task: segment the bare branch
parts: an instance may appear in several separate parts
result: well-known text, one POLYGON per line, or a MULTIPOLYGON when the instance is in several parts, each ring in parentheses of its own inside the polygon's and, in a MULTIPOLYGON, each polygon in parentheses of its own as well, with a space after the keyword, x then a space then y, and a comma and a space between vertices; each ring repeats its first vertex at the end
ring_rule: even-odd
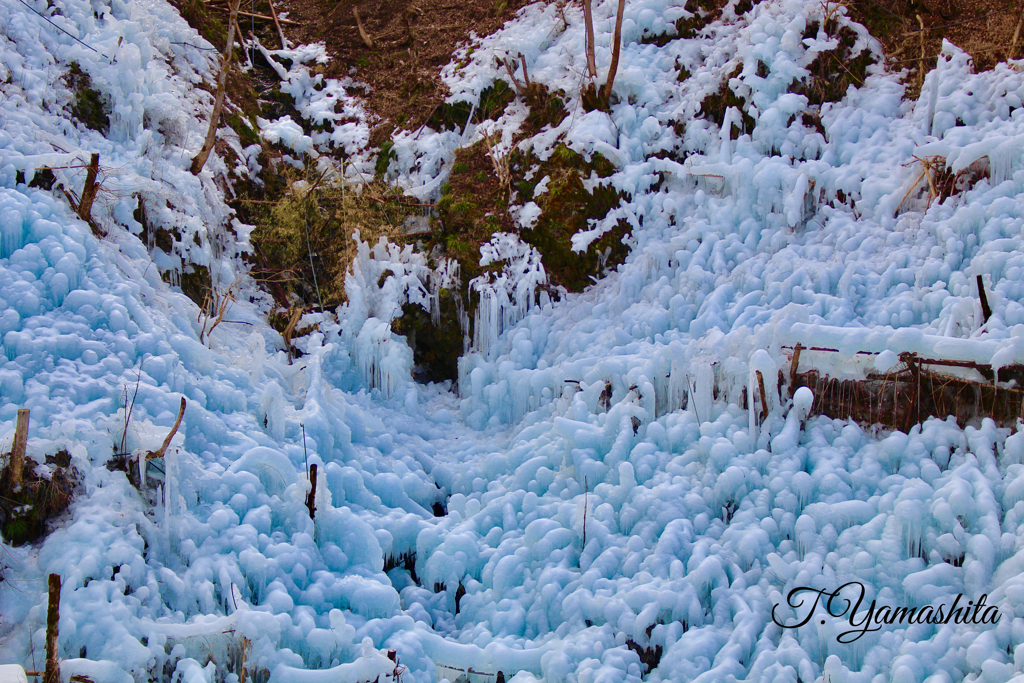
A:
POLYGON ((194 175, 198 175, 202 170, 213 148, 217 129, 224 103, 227 81, 233 55, 233 48, 235 29, 239 7, 241 0, 233 0, 231 7, 228 25, 228 32, 225 50, 222 57, 222 65, 218 80, 218 87, 210 123, 204 145, 192 162, 190 171, 194 175))

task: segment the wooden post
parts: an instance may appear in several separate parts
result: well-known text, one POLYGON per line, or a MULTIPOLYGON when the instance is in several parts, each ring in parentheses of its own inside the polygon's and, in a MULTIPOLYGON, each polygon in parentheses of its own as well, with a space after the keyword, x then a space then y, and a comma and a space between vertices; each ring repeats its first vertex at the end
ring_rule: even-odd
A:
POLYGON ((977 274, 977 283, 984 322, 987 323, 992 313, 985 289, 982 274, 977 274))
POLYGON ((29 409, 19 409, 17 414, 16 429, 10 459, 10 481, 12 488, 17 489, 21 487, 23 480, 24 461, 26 456, 27 437, 29 424, 29 409))
POLYGON ((78 206, 77 213, 81 219, 92 225, 91 210, 96 194, 96 179, 98 174, 99 154, 94 152, 91 156, 84 187, 81 199, 78 206))
POLYGON ((759 391, 762 410, 761 422, 763 423, 766 419, 768 415, 768 408, 764 380, 761 371, 756 371, 757 378, 759 387, 759 391))
POLYGON ((796 381, 800 357, 803 346, 798 342, 795 346, 791 364, 790 373, 789 391, 791 396, 795 393, 796 381))
POLYGON ((309 515, 311 519, 315 519, 315 497, 317 481, 317 464, 310 465, 310 476, 311 488, 306 500, 306 505, 309 511, 309 515))
POLYGON ((48 580, 48 602, 46 640, 46 659, 43 683, 61 683, 61 678, 59 670, 58 647, 58 635, 59 605, 61 586, 61 579, 58 574, 50 573, 48 580))

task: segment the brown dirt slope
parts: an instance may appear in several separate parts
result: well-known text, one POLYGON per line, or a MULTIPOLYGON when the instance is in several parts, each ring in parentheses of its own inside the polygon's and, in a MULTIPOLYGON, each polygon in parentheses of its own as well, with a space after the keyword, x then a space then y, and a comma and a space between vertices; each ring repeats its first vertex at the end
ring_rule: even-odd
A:
POLYGON ((976 71, 991 69, 1000 61, 1024 56, 1024 4, 1010 0, 850 0, 846 3, 851 18, 863 24, 883 45, 886 56, 886 67, 894 71, 911 69, 908 79, 908 97, 917 97, 924 74, 934 66, 944 38, 972 55, 976 71))
POLYGON ((438 74, 459 44, 468 41, 471 31, 482 37, 497 30, 530 0, 337 0, 278 0, 291 18, 301 25, 286 28, 289 39, 302 43, 324 41, 334 60, 329 66, 332 76, 348 75, 350 67, 356 67, 354 78, 369 85, 373 92, 367 99, 367 109, 389 122, 376 130, 372 142, 378 145, 389 136, 394 128, 416 128, 423 124, 447 94, 438 74), (359 33, 354 11, 358 11, 364 28, 375 47, 367 48, 359 33))

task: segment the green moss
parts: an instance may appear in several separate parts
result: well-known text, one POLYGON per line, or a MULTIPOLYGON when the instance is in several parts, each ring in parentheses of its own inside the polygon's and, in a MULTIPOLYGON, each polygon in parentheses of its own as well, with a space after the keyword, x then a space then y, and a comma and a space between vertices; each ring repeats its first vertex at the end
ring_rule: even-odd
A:
MULTIPOLYGON (((857 87, 862 86, 867 75, 868 67, 875 62, 874 55, 865 47, 855 54, 852 49, 857 42, 857 33, 848 27, 837 27, 831 35, 839 39, 839 45, 832 50, 819 53, 807 68, 810 73, 805 80, 795 82, 789 91, 806 96, 810 105, 820 105, 827 102, 838 102, 844 98, 850 85, 857 87)), ((813 28, 813 35, 817 35, 818 27, 815 21, 808 28, 807 33, 813 28)))
POLYGON ((260 143, 260 138, 257 132, 257 128, 254 123, 243 118, 241 114, 236 111, 229 116, 226 121, 229 127, 238 135, 242 146, 245 147, 260 143))
MULTIPOLYGON (((515 96, 514 92, 503 80, 497 80, 494 84, 483 91, 480 96, 479 102, 473 114, 474 121, 480 122, 500 117, 515 96)), ((471 103, 463 101, 452 103, 444 103, 438 106, 427 120, 427 126, 439 131, 454 130, 462 130, 466 125, 473 107, 471 103)))
POLYGON ((691 0, 686 3, 685 8, 694 14, 688 18, 680 18, 676 23, 677 36, 681 38, 693 38, 705 27, 720 17, 726 0, 691 0))
MULTIPOLYGON (((532 197, 530 185, 547 176, 549 180, 546 192, 533 199, 542 210, 534 229, 522 231, 520 237, 538 249, 551 282, 572 291, 581 291, 602 275, 605 269, 620 264, 628 254, 629 249, 621 240, 630 231, 625 223, 621 222, 583 253, 573 252, 571 239, 573 235, 588 228, 590 221, 603 219, 626 196, 607 185, 599 185, 590 193, 582 182, 592 177, 607 178, 615 171, 614 165, 599 154, 594 154, 589 162, 564 145, 558 145, 548 160, 540 163, 532 181, 521 181, 520 188, 530 191, 522 197, 532 197)), ((525 157, 520 164, 528 168, 535 161, 525 157)))
POLYGON ((407 342, 413 351, 415 380, 430 382, 455 381, 458 377, 458 358, 462 355, 464 343, 458 313, 460 304, 457 300, 459 293, 443 289, 439 293, 440 321, 435 325, 429 312, 415 304, 403 305, 401 316, 393 322, 392 329, 397 333, 406 337, 407 342))
POLYGON ((180 276, 180 285, 182 292, 198 305, 202 306, 205 298, 211 290, 212 285, 212 281, 209 270, 206 266, 199 266, 190 264, 185 266, 180 276))
POLYGON ((0 473, 0 532, 6 542, 16 546, 34 541, 46 534, 48 522, 63 513, 69 506, 79 479, 78 473, 70 466, 70 455, 64 450, 53 456, 48 456, 45 461, 53 467, 50 479, 41 479, 35 472, 34 462, 30 459, 25 463, 22 486, 14 490, 9 479, 9 470, 6 466, 0 473))
POLYGON ((71 105, 71 113, 81 124, 106 136, 109 131, 109 107, 100 93, 93 88, 90 76, 81 70, 78 62, 71 62, 66 78, 67 85, 73 92, 73 97, 71 105))
POLYGON ((381 146, 380 152, 375 163, 375 176, 378 181, 387 175, 389 165, 392 160, 397 158, 397 154, 394 149, 394 144, 392 140, 388 139, 381 146))
POLYGON ((735 107, 742 115, 742 129, 734 123, 730 133, 730 138, 734 139, 743 133, 750 133, 754 129, 756 122, 747 112, 748 103, 737 95, 729 85, 730 80, 739 76, 742 71, 742 63, 740 63, 727 75, 723 79, 718 90, 706 96, 701 104, 700 117, 713 122, 719 126, 723 125, 726 112, 730 107, 735 107))

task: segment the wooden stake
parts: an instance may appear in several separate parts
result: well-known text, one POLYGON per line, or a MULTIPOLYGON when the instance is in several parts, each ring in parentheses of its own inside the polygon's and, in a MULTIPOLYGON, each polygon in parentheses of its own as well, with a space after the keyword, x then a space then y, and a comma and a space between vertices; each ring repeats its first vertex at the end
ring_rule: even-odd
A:
POLYGON ((275 7, 273 0, 268 0, 268 2, 273 20, 278 32, 281 42, 281 49, 287 49, 287 44, 275 7))
POLYGON ((9 467, 10 471, 10 481, 12 488, 17 489, 23 485, 23 476, 24 462, 26 455, 27 438, 30 409, 19 409, 17 415, 15 436, 13 441, 9 467))
POLYGON ((61 683, 61 678, 59 670, 58 647, 59 604, 61 587, 61 579, 58 574, 50 573, 48 579, 48 603, 46 637, 46 659, 44 675, 44 683, 61 683))
POLYGON ((984 322, 987 323, 992 313, 987 297, 982 275, 978 273, 977 278, 977 283, 982 311, 984 322))
POLYGON ((99 157, 99 153, 93 153, 91 156, 84 188, 77 210, 78 216, 92 226, 91 209, 96 193, 96 180, 98 173, 99 157))
POLYGON ((315 497, 317 482, 317 465, 315 464, 310 465, 310 478, 311 488, 306 500, 306 505, 309 511, 309 515, 311 519, 315 519, 315 497))
POLYGON ((761 371, 756 371, 759 388, 760 399, 762 408, 762 413, 761 422, 763 423, 766 419, 768 415, 768 408, 764 380, 761 371))
POLYGON ((798 342, 795 347, 790 370, 790 381, 789 386, 791 397, 795 392, 796 378, 797 378, 799 362, 802 349, 802 345, 798 342))
POLYGON ((372 49, 374 48, 374 44, 372 40, 366 32, 364 28, 357 8, 353 8, 353 13, 356 20, 359 34, 367 48, 372 49))

